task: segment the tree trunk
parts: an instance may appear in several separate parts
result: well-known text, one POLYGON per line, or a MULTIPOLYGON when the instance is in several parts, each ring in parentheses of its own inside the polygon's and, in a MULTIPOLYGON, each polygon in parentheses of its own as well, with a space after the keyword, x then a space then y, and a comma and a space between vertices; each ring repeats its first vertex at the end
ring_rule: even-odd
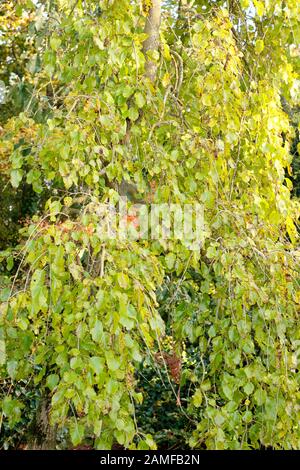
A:
POLYGON ((30 430, 30 434, 27 441, 27 450, 56 450, 56 429, 50 425, 49 420, 49 413, 48 409, 49 402, 47 398, 42 398, 39 408, 37 412, 35 420, 30 430))
POLYGON ((145 76, 149 78, 153 82, 155 81, 157 72, 157 62, 152 60, 148 55, 148 53, 153 51, 157 51, 159 46, 159 34, 161 18, 161 0, 152 0, 151 5, 147 17, 144 31, 147 36, 143 44, 143 52, 145 56, 146 60, 145 71, 145 76))

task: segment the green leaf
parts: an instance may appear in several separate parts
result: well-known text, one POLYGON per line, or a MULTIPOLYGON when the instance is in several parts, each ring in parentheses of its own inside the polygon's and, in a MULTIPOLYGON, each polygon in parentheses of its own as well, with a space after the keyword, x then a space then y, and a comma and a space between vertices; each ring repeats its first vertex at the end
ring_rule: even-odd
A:
POLYGON ((84 437, 84 433, 85 429, 83 425, 77 422, 73 423, 72 422, 70 429, 70 435, 73 445, 75 446, 79 445, 82 441, 84 437))
POLYGON ((59 381, 59 376, 56 374, 49 374, 51 375, 47 376, 46 383, 46 385, 52 392, 54 389, 57 385, 59 381))
POLYGON ((176 255, 173 253, 168 253, 165 257, 165 261, 166 265, 170 271, 171 270, 172 270, 175 264, 176 260, 176 255))
POLYGON ((142 439, 141 439, 138 444, 137 449, 140 450, 149 450, 150 448, 146 441, 142 439))
POLYGON ((258 406, 262 406, 265 402, 267 397, 267 395, 266 391, 260 388, 256 390, 254 394, 254 399, 258 406))
POLYGON ((38 312, 40 310, 46 312, 48 308, 48 300, 47 289, 44 285, 45 273, 43 270, 37 269, 33 275, 31 283, 32 305, 34 312, 38 312))
POLYGON ((56 37, 51 37, 50 40, 50 44, 51 48, 55 51, 57 51, 61 45, 61 39, 56 37))
POLYGON ((69 270, 75 280, 77 281, 81 279, 81 277, 83 270, 82 266, 74 262, 72 262, 69 266, 69 270))
POLYGON ((130 108, 128 112, 128 116, 131 121, 135 121, 137 120, 139 116, 139 112, 138 109, 134 108, 130 108))
POLYGON ((142 108, 145 104, 146 101, 142 93, 141 92, 137 92, 135 95, 135 101, 138 107, 138 108, 142 108))
POLYGON ((126 315, 122 315, 121 317, 120 315, 120 322, 123 326, 129 330, 132 330, 130 329, 134 328, 135 322, 127 316, 126 315))
POLYGON ((234 393, 234 389, 231 385, 224 383, 222 383, 222 388, 223 392, 225 395, 227 399, 232 400, 233 398, 234 393))
POLYGON ((92 369, 97 375, 101 375, 100 374, 104 369, 104 360, 102 357, 96 356, 94 356, 90 358, 89 362, 92 369))
POLYGON ((80 356, 74 356, 70 361, 70 366, 73 370, 78 369, 82 369, 84 366, 82 359, 80 356))
POLYGON ((124 445, 125 443, 126 437, 126 433, 125 431, 117 430, 114 433, 115 438, 116 436, 117 441, 120 445, 124 445))
POLYGON ((10 295, 10 288, 8 287, 6 288, 1 289, 0 294, 0 300, 1 302, 5 302, 9 299, 10 295))
POLYGON ((21 317, 19 319, 18 317, 17 324, 18 326, 21 330, 26 331, 29 325, 29 322, 27 318, 21 317))
POLYGON ((98 419, 99 420, 94 421, 94 432, 95 436, 99 437, 100 436, 102 431, 103 421, 98 419))
POLYGON ((121 361, 120 358, 117 358, 112 351, 106 351, 105 354, 107 365, 110 371, 115 371, 119 369, 121 365, 121 361))
POLYGON ((216 412, 214 419, 215 424, 218 426, 222 426, 223 422, 224 424, 225 419, 223 415, 219 412, 216 412))
POLYGON ((133 88, 128 85, 127 85, 123 87, 122 91, 122 95, 124 98, 128 98, 132 95, 134 90, 133 89, 133 88))
POLYGON ((14 260, 12 256, 11 256, 7 258, 7 265, 6 267, 8 271, 11 271, 12 267, 13 269, 14 264, 14 260))
POLYGON ((254 387, 253 383, 249 382, 244 386, 244 390, 247 395, 249 395, 253 392, 254 388, 254 387))
POLYGON ((6 362, 6 345, 4 339, 0 339, 0 365, 4 365, 6 362))
POLYGON ((92 339, 97 343, 99 343, 103 341, 104 334, 102 322, 98 319, 96 319, 94 327, 91 330, 92 339))
POLYGON ((17 188, 22 180, 23 175, 23 171, 20 169, 15 169, 11 171, 11 183, 14 188, 17 188))
POLYGON ((10 428, 13 428, 21 419, 21 411, 24 406, 19 400, 15 399, 14 399, 10 396, 5 396, 2 403, 2 407, 3 413, 8 419, 8 423, 10 428))
POLYGON ((200 389, 197 389, 197 390, 193 396, 192 398, 194 406, 198 408, 199 407, 200 407, 202 403, 203 397, 202 393, 200 389))
POLYGON ((214 246, 209 246, 207 250, 206 255, 209 259, 211 259, 217 256, 218 253, 216 247, 214 246))
POLYGON ((129 284, 129 279, 127 274, 123 273, 118 273, 117 278, 118 283, 121 288, 126 289, 128 288, 129 284))
POLYGON ((9 375, 12 379, 15 379, 17 374, 18 364, 19 363, 15 360, 12 360, 7 362, 7 371, 9 375))

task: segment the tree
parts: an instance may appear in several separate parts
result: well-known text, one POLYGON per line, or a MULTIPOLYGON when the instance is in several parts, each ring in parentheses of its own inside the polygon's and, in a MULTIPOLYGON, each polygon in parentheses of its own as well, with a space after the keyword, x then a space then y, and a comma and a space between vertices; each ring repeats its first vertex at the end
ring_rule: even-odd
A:
MULTIPOLYGON (((2 293, 0 344, 3 380, 6 386, 2 402, 2 422, 13 429, 21 418, 24 406, 15 393, 17 383, 33 380, 40 392, 42 413, 52 445, 62 429, 67 430, 74 446, 89 438, 96 449, 109 449, 116 442, 130 448, 156 448, 153 438, 138 429, 135 408, 144 399, 136 385, 136 372, 146 358, 168 370, 178 405, 192 421, 194 429, 188 440, 191 447, 227 449, 268 447, 289 449, 300 447, 298 396, 300 391, 298 366, 299 260, 297 224, 300 203, 290 197, 292 185, 289 177, 293 131, 281 99, 299 101, 299 67, 297 47, 299 40, 299 6, 297 1, 233 1, 223 2, 181 1, 176 9, 173 2, 113 0, 67 2, 56 0, 44 16, 48 20, 40 53, 40 70, 34 70, 32 99, 24 112, 6 123, 3 139, 10 153, 12 185, 17 188, 24 179, 38 194, 51 193, 43 215, 34 217, 15 252, 15 271, 10 287, 2 293), (101 203, 118 204, 121 181, 133 184, 139 197, 158 204, 203 204, 205 221, 201 248, 192 251, 183 240, 112 239, 103 237, 101 203), (179 374, 183 343, 193 346, 197 362, 193 370, 179 374), (156 291, 169 278, 174 289, 162 311, 156 291), (180 401, 179 383, 187 380, 193 393, 186 408, 180 401), (165 328, 172 336, 172 351, 164 351, 165 328), (26 131, 28 135, 16 149, 10 141, 26 131)), ((30 2, 25 2, 25 11, 35 8, 30 2)))
MULTIPOLYGON (((36 51, 39 44, 39 39, 38 31, 34 28, 33 15, 28 12, 22 12, 21 5, 14 6, 12 1, 2 1, 0 7, 0 137, 3 131, 2 127, 10 117, 17 115, 25 109, 32 97, 33 85, 31 72, 38 68, 39 59, 36 51)), ((0 224, 0 249, 2 250, 17 243, 18 237, 18 231, 21 225, 20 221, 33 214, 38 205, 38 198, 24 181, 16 192, 9 182, 9 175, 10 171, 9 158, 12 143, 15 148, 19 147, 19 142, 27 139, 30 134, 31 130, 24 129, 22 133, 15 135, 11 135, 11 140, 0 142, 0 168, 1 172, 0 181, 0 203, 1 207, 0 224)))

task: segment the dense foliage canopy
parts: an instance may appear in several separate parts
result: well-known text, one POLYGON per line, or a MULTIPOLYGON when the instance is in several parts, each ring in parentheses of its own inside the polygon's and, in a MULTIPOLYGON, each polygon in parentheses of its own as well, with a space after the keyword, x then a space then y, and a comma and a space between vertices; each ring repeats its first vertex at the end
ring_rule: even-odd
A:
POLYGON ((298 0, 159 1, 117 0, 16 0, 0 11, 0 78, 6 87, 6 103, 1 105, 0 159, 4 191, 0 194, 1 210, 16 212, 21 233, 2 236, 1 262, 0 351, 2 399, 0 421, 4 447, 23 445, 63 448, 87 443, 98 449, 109 449, 117 443, 129 449, 148 449, 172 441, 197 449, 244 449, 269 448, 300 449, 300 329, 298 323, 300 300, 299 282, 298 199, 293 196, 292 157, 297 155, 300 95, 299 78, 300 9, 298 0), (205 223, 200 249, 191 251, 182 240, 111 239, 101 237, 102 203, 118 204, 123 183, 135 188, 135 199, 158 204, 203 204, 205 223))

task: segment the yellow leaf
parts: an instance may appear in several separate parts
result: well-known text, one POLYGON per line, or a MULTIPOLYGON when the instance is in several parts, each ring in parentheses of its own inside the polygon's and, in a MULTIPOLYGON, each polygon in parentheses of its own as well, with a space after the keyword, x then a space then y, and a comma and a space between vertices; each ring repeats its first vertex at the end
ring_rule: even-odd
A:
POLYGON ((286 220, 286 229, 291 241, 293 244, 295 243, 297 238, 298 238, 298 233, 293 221, 293 220, 289 215, 286 220))
POLYGON ((241 7, 244 8, 248 8, 249 6, 250 0, 241 0, 241 7))
POLYGON ((260 54, 264 49, 264 44, 263 40, 259 39, 258 39, 255 44, 255 50, 256 54, 260 54))
POLYGON ((204 106, 208 106, 208 107, 212 105, 212 103, 211 96, 209 95, 203 95, 202 100, 202 102, 204 106))
POLYGON ((172 60, 171 59, 170 49, 168 45, 169 44, 163 43, 162 54, 164 58, 168 61, 172 60))
POLYGON ((167 74, 166 72, 162 79, 162 85, 166 88, 170 83, 170 75, 167 71, 167 74))
POLYGON ((262 17, 265 11, 265 7, 262 1, 258 0, 254 0, 254 5, 256 9, 257 15, 261 17, 262 17))

